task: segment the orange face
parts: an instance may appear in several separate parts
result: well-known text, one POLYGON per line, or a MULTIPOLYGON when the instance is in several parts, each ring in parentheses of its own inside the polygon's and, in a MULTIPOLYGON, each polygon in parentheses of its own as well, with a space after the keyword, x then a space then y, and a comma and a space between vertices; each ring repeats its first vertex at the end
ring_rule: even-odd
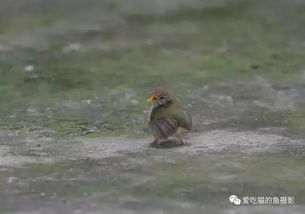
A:
POLYGON ((152 96, 145 101, 149 102, 158 103, 159 105, 163 105, 171 101, 170 97, 169 96, 169 92, 163 88, 159 88, 161 87, 157 88, 152 92, 152 96))

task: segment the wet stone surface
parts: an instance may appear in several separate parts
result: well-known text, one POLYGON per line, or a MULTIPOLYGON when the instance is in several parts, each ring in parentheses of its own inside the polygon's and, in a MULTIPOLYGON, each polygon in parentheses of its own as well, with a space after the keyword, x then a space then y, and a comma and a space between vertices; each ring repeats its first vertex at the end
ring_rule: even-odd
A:
POLYGON ((83 5, 82 1, 66 1, 65 5, 57 1, 45 0, 46 8, 42 11, 33 6, 33 1, 28 0, 26 5, 18 3, 20 7, 7 6, 7 11, 0 10, 0 102, 0 213, 26 214, 31 213, 109 213, 114 214, 217 213, 231 214, 246 213, 303 214, 305 210, 305 80, 304 43, 305 5, 303 1, 271 0, 267 2, 234 0, 230 1, 161 1, 132 1, 139 7, 131 7, 123 1, 92 1, 90 5, 83 5), (176 139, 170 139, 157 146, 151 146, 152 138, 147 127, 147 116, 150 106, 144 102, 156 85, 164 85, 171 89, 179 99, 193 115, 194 129, 186 135, 186 145, 181 147, 176 139), (239 196, 293 196, 295 201, 293 205, 233 205, 228 201, 231 194, 239 196))

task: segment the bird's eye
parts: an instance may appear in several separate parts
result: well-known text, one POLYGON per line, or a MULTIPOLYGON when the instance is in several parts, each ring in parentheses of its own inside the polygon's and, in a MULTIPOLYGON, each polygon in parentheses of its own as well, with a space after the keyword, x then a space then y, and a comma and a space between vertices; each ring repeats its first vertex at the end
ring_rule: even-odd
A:
POLYGON ((162 95, 160 98, 161 100, 165 98, 163 97, 162 95))

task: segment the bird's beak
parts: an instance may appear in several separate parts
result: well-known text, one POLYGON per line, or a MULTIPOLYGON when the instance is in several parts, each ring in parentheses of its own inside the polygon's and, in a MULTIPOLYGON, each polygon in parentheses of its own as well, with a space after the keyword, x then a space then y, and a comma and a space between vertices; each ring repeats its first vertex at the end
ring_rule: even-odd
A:
POLYGON ((153 95, 154 96, 152 96, 145 101, 147 102, 153 102, 157 100, 157 97, 153 95))

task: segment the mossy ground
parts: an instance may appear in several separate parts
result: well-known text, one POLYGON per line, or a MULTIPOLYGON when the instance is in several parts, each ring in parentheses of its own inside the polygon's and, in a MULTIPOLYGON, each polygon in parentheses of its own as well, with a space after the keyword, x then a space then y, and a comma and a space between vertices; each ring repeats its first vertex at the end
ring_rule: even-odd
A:
POLYGON ((293 8, 286 12, 286 19, 279 18, 277 9, 265 11, 253 1, 246 3, 237 3, 226 6, 200 10, 192 10, 160 17, 127 15, 126 23, 118 30, 110 27, 104 30, 88 31, 72 30, 70 26, 78 26, 73 19, 55 15, 18 17, 6 20, 1 27, 2 36, 7 39, 8 35, 28 34, 32 31, 33 37, 43 38, 48 45, 48 49, 40 50, 39 45, 27 47, 11 46, 11 51, 1 53, 0 69, 1 75, 1 112, 3 127, 9 129, 9 124, 24 123, 28 126, 34 125, 48 128, 56 126, 60 136, 69 135, 82 135, 81 127, 71 131, 65 125, 72 124, 60 121, 75 121, 75 128, 80 123, 85 122, 92 125, 94 122, 109 123, 113 125, 112 130, 119 134, 118 130, 125 130, 124 126, 138 128, 145 125, 143 111, 149 108, 144 101, 154 86, 165 85, 184 97, 188 95, 187 90, 193 91, 208 84, 237 80, 245 81, 260 76, 268 80, 275 87, 304 88, 304 81, 300 77, 304 68, 303 36, 305 32, 300 26, 304 26, 304 6, 293 8), (60 35, 52 34, 47 38, 37 33, 38 28, 47 27, 51 31, 58 23, 68 29, 60 35), (80 46, 79 50, 64 52, 63 48, 77 42, 80 46), (75 106, 62 106, 61 103, 68 100, 75 102, 75 106), (84 100, 92 100, 97 105, 79 105, 84 100), (27 72, 23 70, 29 65, 34 65, 33 71, 27 72), (95 115, 88 116, 88 111, 94 111, 95 115), (28 108, 32 108, 38 112, 28 112, 28 108), (13 119, 9 119, 9 115, 14 115, 13 119))

